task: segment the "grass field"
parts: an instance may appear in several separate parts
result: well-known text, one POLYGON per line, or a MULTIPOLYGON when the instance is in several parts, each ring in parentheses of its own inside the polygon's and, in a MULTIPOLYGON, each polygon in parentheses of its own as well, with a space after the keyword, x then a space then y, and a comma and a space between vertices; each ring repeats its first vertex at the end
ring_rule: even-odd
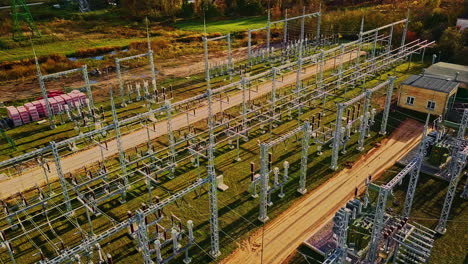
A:
MULTIPOLYGON (((220 32, 218 33, 224 34, 241 31, 246 31, 250 29, 254 29, 258 28, 265 27, 267 22, 267 17, 263 16, 259 16, 255 17, 250 17, 234 19, 225 20, 209 21, 206 22, 206 27, 207 33, 220 32)), ((175 23, 175 27, 184 30, 189 31, 204 32, 203 20, 192 20, 188 21, 182 21, 175 23)))

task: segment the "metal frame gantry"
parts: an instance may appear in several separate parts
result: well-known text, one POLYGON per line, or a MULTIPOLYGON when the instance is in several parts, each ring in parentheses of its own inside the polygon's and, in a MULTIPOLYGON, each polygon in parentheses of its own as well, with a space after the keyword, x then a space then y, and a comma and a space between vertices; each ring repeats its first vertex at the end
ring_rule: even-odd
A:
POLYGON ((383 117, 380 132, 382 135, 386 134, 386 130, 387 122, 390 110, 391 101, 395 79, 393 76, 386 81, 370 89, 368 89, 363 93, 346 102, 337 104, 337 112, 335 124, 335 132, 333 138, 333 147, 331 163, 331 170, 338 170, 338 159, 340 147, 345 144, 342 134, 351 129, 350 125, 346 124, 346 128, 342 126, 343 114, 344 109, 364 98, 365 100, 363 111, 363 115, 360 117, 359 136, 357 151, 362 151, 364 146, 364 140, 370 126, 369 122, 370 114, 370 101, 373 93, 386 86, 387 86, 383 117))
POLYGON ((268 198, 272 192, 283 186, 286 182, 287 176, 287 172, 285 172, 285 181, 280 185, 278 182, 278 173, 275 169, 275 186, 270 189, 269 184, 269 174, 273 171, 271 167, 271 162, 268 161, 269 157, 268 153, 269 149, 285 141, 301 132, 304 133, 301 142, 302 147, 301 156, 301 165, 298 193, 304 194, 307 192, 306 185, 307 172, 309 143, 312 133, 310 124, 307 120, 304 124, 290 132, 274 140, 260 144, 260 199, 259 220, 264 223, 269 219, 267 215, 267 207, 272 205, 272 202, 268 198))
POLYGON ((448 173, 450 180, 449 186, 447 192, 444 202, 443 208, 437 225, 435 229, 439 234, 445 234, 447 222, 455 194, 458 183, 461 178, 463 170, 466 166, 466 164, 468 153, 468 147, 466 147, 465 132, 468 126, 468 109, 464 109, 463 115, 459 127, 455 141, 452 151, 452 160, 449 165, 448 173), (463 145, 465 147, 463 150, 463 145))
MULTIPOLYGON (((204 52, 205 56, 205 72, 210 72, 209 68, 210 66, 208 60, 208 42, 211 41, 215 41, 219 40, 226 39, 227 43, 227 53, 228 59, 226 67, 226 71, 229 75, 230 81, 232 81, 234 70, 234 65, 232 57, 231 48, 231 35, 229 32, 228 34, 217 37, 211 38, 209 38, 205 36, 201 39, 203 39, 204 52)), ((207 83, 210 79, 206 79, 207 83)), ((211 79, 211 74, 210 77, 211 79)))
MULTIPOLYGON (((283 41, 285 41, 287 35, 288 29, 288 22, 294 20, 300 19, 302 20, 301 24, 304 25, 304 21, 307 16, 311 18, 318 17, 317 34, 317 39, 319 39, 320 33, 320 28, 321 14, 322 16, 321 10, 321 6, 318 12, 310 13, 305 15, 305 6, 303 9, 303 15, 289 18, 287 16, 287 10, 286 13, 285 19, 271 22, 270 17, 270 10, 268 10, 268 14, 267 25, 264 27, 253 29, 248 29, 248 65, 252 65, 251 59, 252 57, 252 32, 260 31, 263 30, 267 30, 267 43, 266 41, 267 58, 269 61, 272 52, 271 45, 271 26, 275 24, 284 23, 284 37, 283 41)), ((300 34, 302 35, 301 39, 303 39, 303 33, 300 34)))
POLYGON ((148 19, 146 17, 147 37, 147 41, 148 51, 147 53, 139 54, 122 58, 117 58, 115 59, 117 78, 118 78, 119 88, 121 100, 121 107, 125 107, 127 105, 125 99, 124 83, 122 78, 121 69, 121 62, 148 56, 148 60, 150 65, 152 85, 153 89, 153 96, 145 94, 145 96, 149 96, 157 100, 158 96, 157 86, 156 79, 156 72, 154 63, 153 52, 151 46, 150 40, 149 33, 148 19))
POLYGON ((95 107, 87 70, 87 65, 83 65, 82 67, 65 71, 55 73, 46 75, 42 74, 41 70, 35 50, 33 49, 34 56, 37 72, 37 74, 41 91, 42 96, 45 102, 45 105, 51 129, 55 129, 56 125, 54 121, 54 114, 52 110, 51 106, 47 98, 48 98, 47 89, 45 83, 46 80, 60 77, 81 71, 88 97, 88 108, 90 112, 89 114, 94 116, 94 111, 95 107))
POLYGON ((385 211, 387 202, 388 194, 392 192, 394 187, 402 182, 406 175, 410 174, 410 178, 405 201, 402 217, 409 217, 411 210, 415 192, 423 159, 427 154, 428 146, 435 143, 435 139, 428 136, 428 126, 430 114, 428 114, 425 124, 423 134, 416 157, 408 163, 408 165, 402 170, 388 183, 380 187, 377 203, 375 209, 375 213, 373 223, 373 227, 371 236, 369 249, 367 255, 367 263, 373 263, 377 260, 381 242, 382 232, 385 224, 384 221, 385 211))

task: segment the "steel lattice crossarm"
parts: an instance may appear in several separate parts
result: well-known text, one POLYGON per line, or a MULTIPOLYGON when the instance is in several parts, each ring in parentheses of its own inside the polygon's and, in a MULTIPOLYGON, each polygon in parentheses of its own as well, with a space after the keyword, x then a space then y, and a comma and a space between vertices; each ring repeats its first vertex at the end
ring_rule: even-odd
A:
MULTIPOLYGON (((82 241, 82 243, 77 246, 67 250, 63 252, 60 256, 44 261, 39 263, 62 263, 69 260, 74 258, 75 256, 92 248, 95 244, 120 232, 129 227, 128 226, 137 221, 136 217, 132 217, 125 221, 121 222, 99 234, 82 241)), ((141 212, 143 216, 147 216, 156 212, 162 209, 189 193, 202 186, 209 181, 208 178, 196 180, 193 184, 186 188, 178 192, 172 196, 156 204, 150 206, 141 212)))
POLYGON ((403 213, 403 217, 409 217, 416 188, 417 182, 419 177, 419 173, 423 158, 425 155, 432 138, 427 136, 428 124, 430 115, 428 114, 424 128, 423 135, 418 151, 418 155, 399 173, 388 183, 382 186, 380 186, 378 199, 376 205, 373 226, 370 243, 369 250, 367 254, 367 259, 369 263, 373 263, 376 261, 380 247, 383 225, 384 227, 384 218, 388 194, 392 191, 396 184, 401 182, 406 175, 411 174, 410 180, 405 201, 403 213))
POLYGON ((449 174, 450 181, 439 221, 437 226, 436 231, 443 235, 446 231, 446 226, 452 204, 454 199, 457 186, 462 174, 463 170, 466 166, 467 157, 468 153, 468 146, 465 146, 465 149, 461 149, 465 140, 465 131, 468 126, 468 109, 465 109, 464 111, 455 142, 455 146, 453 148, 452 160, 449 165, 448 176, 449 174))
MULTIPOLYGON (((57 142, 58 147, 75 142, 78 140, 102 133, 113 129, 113 124, 85 133, 63 141, 57 142)), ((125 125, 133 123, 142 119, 146 119, 155 113, 163 111, 164 109, 160 107, 138 115, 118 121, 121 125, 125 125)), ((173 103, 173 107, 177 108, 190 103, 201 100, 205 98, 204 93, 196 96, 173 103)), ((238 81, 213 90, 214 94, 220 93, 230 89, 235 89, 241 83, 238 81)), ((414 47, 403 49, 407 52, 415 52, 428 46, 432 45, 433 42, 429 43, 424 43, 415 45, 414 47)), ((313 62, 319 61, 319 57, 325 57, 318 54, 303 58, 303 62, 309 61, 313 62)), ((391 55, 393 56, 398 56, 395 59, 386 61, 386 65, 393 63, 409 55, 407 54, 391 55)), ((250 80, 263 78, 271 73, 268 71, 253 76, 247 77, 250 80)), ((293 62, 287 64, 283 64, 277 67, 278 71, 284 70, 297 64, 293 62)), ((341 48, 340 47, 324 51, 324 54, 331 54, 341 48)), ((344 44, 346 47, 356 45, 358 41, 348 43, 344 44)), ((0 163, 2 166, 7 163, 15 163, 14 159, 6 161, 0 163)), ((354 82, 356 78, 354 79, 349 82, 354 82)), ((414 42, 408 44, 414 44, 414 42)), ((344 86, 346 83, 342 83, 344 86)))
MULTIPOLYGON (((109 125, 103 128, 103 130, 98 130, 92 131, 76 137, 57 143, 57 147, 64 146, 77 139, 84 139, 91 136, 96 135, 105 131, 104 129, 110 129, 114 127, 113 125, 109 125)), ((159 109, 149 111, 149 113, 147 113, 140 115, 136 117, 133 117, 119 121, 119 124, 127 124, 131 122, 137 121, 140 118, 145 118, 149 116, 149 115, 158 111, 163 111, 163 107, 157 108, 159 109)), ((6 164, 10 163, 11 164, 16 163, 21 156, 4 162, 2 162, 2 164, 6 164)), ((205 96, 203 95, 204 96, 199 96, 197 97, 197 101, 198 101, 205 96)), ((24 157, 28 157, 29 153, 22 156, 24 157)), ((303 95, 306 96, 308 95, 303 95)))

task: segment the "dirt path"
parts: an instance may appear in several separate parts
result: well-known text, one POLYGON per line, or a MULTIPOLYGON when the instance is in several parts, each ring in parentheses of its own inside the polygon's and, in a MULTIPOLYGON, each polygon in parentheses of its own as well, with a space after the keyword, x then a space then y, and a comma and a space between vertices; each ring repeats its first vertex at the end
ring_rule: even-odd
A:
MULTIPOLYGON (((182 56, 172 59, 156 59, 155 66, 159 73, 157 77, 158 82, 168 77, 177 77, 181 78, 200 73, 204 71, 204 59, 203 54, 198 54, 194 55, 188 55, 182 56)), ((41 96, 39 84, 36 78, 23 81, 17 81, 6 82, 0 85, 0 101, 9 101, 21 99, 27 99, 33 96, 41 96)), ((97 77, 90 76, 90 80, 97 83, 92 83, 93 89, 93 96, 96 101, 101 101, 104 97, 107 101, 109 97, 108 90, 111 85, 117 86, 117 77, 115 72, 114 72, 97 77)), ((81 75, 75 74, 59 80, 46 82, 47 90, 63 90, 65 87, 70 88, 79 88, 85 86, 81 75)), ((150 66, 144 66, 126 70, 123 70, 123 79, 140 79, 140 76, 150 76, 150 66)), ((232 50, 233 63, 247 59, 247 48, 243 47, 232 50)), ((220 62, 227 59, 226 52, 219 51, 210 55, 210 63, 220 62)), ((92 70, 90 67, 88 71, 92 70)))
POLYGON ((281 263, 306 239, 315 231, 354 195, 355 187, 359 185, 360 191, 364 191, 364 183, 368 175, 372 175, 375 181, 384 171, 394 165, 394 163, 419 143, 422 134, 423 124, 413 120, 407 120, 388 138, 383 140, 381 146, 372 149, 355 163, 351 169, 345 169, 295 203, 279 216, 265 225, 263 257, 263 262, 261 262, 261 248, 262 234, 261 230, 254 234, 235 251, 221 262, 230 264, 281 263))
MULTIPOLYGON (((20 176, 8 179, 0 184, 0 198, 5 198, 18 192, 26 190, 45 183, 45 179, 41 167, 34 167, 27 170, 20 176)), ((78 152, 62 158, 61 161, 62 170, 64 174, 80 169, 84 166, 101 160, 100 147, 96 146, 78 152)), ((147 130, 143 128, 126 135, 122 136, 122 145, 125 150, 147 142, 147 130)), ((153 139, 161 136, 167 134, 167 122, 164 121, 155 123, 155 132, 150 130, 150 137, 153 139)), ((177 130, 187 126, 187 117, 184 113, 172 117, 172 129, 177 130)), ((203 120, 207 118, 207 107, 206 104, 196 109, 195 116, 190 117, 189 123, 194 123, 203 120)), ((271 82, 265 82, 258 86, 258 92, 252 94, 251 99, 258 98, 267 94, 271 91, 271 82)), ((105 158, 118 154, 117 144, 116 140, 110 140, 107 145, 107 149, 103 149, 103 154, 105 158)), ((294 71, 284 76, 283 82, 277 82, 277 89, 280 89, 296 82, 296 75, 294 71)), ((222 108, 224 109, 242 104, 242 92, 238 92, 230 96, 229 105, 222 108)), ((305 69, 305 73, 302 76, 302 80, 315 75, 317 71, 316 65, 305 69)), ((50 168, 49 179, 54 180, 58 178, 55 165, 51 163, 50 168)), ((334 67, 334 59, 329 59, 325 65, 325 70, 330 69, 334 67)), ((222 111, 220 104, 213 104, 213 113, 217 113, 222 111)), ((354 59, 356 55, 350 56, 345 53, 345 61, 354 59)))

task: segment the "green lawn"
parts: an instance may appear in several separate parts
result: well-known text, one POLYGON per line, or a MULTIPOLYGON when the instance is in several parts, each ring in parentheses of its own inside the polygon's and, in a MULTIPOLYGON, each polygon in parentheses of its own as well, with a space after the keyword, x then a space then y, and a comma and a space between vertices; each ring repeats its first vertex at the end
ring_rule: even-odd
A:
MULTIPOLYGON (((88 35, 84 35, 81 37, 71 39, 51 41, 51 42, 43 44, 35 45, 36 54, 39 56, 46 56, 51 54, 70 55, 80 49, 114 46, 119 46, 123 47, 132 42, 145 40, 147 38, 92 38, 88 35)), ((33 57, 32 49, 28 44, 27 46, 19 47, 12 49, 0 49, 0 61, 8 61, 24 59, 33 57)), ((10 36, 0 37, 0 41, 11 42, 10 36)), ((50 36, 43 36, 45 39, 50 36)))
MULTIPOLYGON (((235 32, 244 31, 251 29, 260 28, 266 26, 267 21, 267 17, 263 16, 258 16, 256 17, 252 17, 242 18, 227 20, 207 21, 207 32, 209 33, 218 32, 224 34, 235 32)), ((193 20, 189 21, 181 21, 176 23, 175 27, 183 30, 200 32, 204 32, 203 20, 193 20)))

